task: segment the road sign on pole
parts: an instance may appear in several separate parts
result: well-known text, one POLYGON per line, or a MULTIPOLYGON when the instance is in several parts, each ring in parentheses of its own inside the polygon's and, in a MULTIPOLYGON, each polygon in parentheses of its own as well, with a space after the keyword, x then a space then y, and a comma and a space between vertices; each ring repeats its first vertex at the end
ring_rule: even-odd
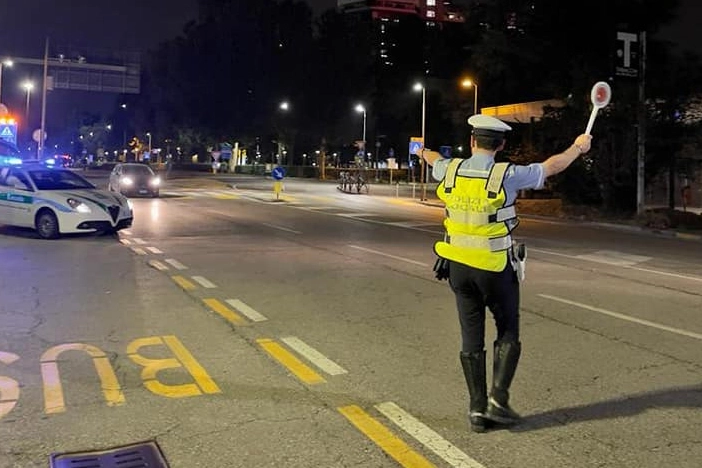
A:
POLYGON ((423 138, 421 137, 410 137, 409 150, 409 154, 419 155, 421 154, 424 144, 423 138))

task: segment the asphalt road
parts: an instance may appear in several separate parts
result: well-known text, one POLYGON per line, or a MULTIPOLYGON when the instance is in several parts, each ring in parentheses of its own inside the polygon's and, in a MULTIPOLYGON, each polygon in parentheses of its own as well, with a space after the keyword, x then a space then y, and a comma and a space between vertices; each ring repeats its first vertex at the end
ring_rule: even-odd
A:
POLYGON ((432 278, 432 243, 441 236, 442 209, 371 187, 371 195, 345 194, 332 184, 286 181, 284 193, 276 196, 268 179, 240 178, 173 180, 164 187, 161 199, 135 199, 136 225, 115 237, 79 236, 42 242, 28 231, 0 227, 0 296, 0 467, 44 467, 51 453, 96 449, 156 439, 173 467, 520 467, 698 467, 702 458, 702 321, 702 243, 589 225, 524 219, 517 235, 530 245, 527 278, 522 290, 522 360, 513 385, 512 403, 526 418, 522 426, 477 435, 467 431, 465 386, 458 361, 459 337, 454 301, 447 284, 432 278))

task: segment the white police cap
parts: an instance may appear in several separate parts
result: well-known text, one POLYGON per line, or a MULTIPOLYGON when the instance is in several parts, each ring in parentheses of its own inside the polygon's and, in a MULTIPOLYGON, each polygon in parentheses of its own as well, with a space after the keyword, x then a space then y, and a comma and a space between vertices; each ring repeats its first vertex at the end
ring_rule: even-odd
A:
POLYGON ((502 121, 494 117, 486 115, 481 114, 477 114, 470 117, 467 122, 476 130, 488 130, 502 133, 508 131, 513 129, 508 125, 502 121))

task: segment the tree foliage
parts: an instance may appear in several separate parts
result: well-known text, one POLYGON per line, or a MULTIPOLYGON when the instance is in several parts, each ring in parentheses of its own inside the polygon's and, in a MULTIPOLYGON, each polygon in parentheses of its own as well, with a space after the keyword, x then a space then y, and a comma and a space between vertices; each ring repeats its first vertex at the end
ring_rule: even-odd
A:
POLYGON ((647 165, 651 173, 669 167, 672 155, 693 153, 696 126, 684 118, 691 115, 690 98, 700 91, 700 65, 697 57, 676 55, 672 46, 657 39, 656 32, 676 15, 679 0, 597 0, 564 2, 560 0, 470 0, 465 3, 466 23, 428 27, 418 18, 403 17, 399 23, 373 21, 369 14, 344 14, 331 9, 315 19, 305 2, 288 0, 200 0, 201 18, 185 26, 181 36, 163 44, 148 57, 142 95, 132 111, 136 126, 151 129, 157 139, 173 138, 190 153, 228 139, 270 155, 279 140, 294 154, 323 147, 346 148, 361 136, 361 116, 352 110, 359 101, 368 109, 368 142, 379 142, 381 154, 394 147, 402 155, 409 137, 420 134, 421 97, 410 89, 414 81, 421 80, 427 87, 427 145, 462 144, 466 134, 466 96, 457 89, 458 78, 467 73, 479 84, 481 107, 557 98, 568 104, 564 109, 550 111, 539 123, 516 125, 509 154, 521 162, 538 161, 567 147, 588 121, 590 88, 595 81, 609 81, 615 93, 611 104, 597 119, 593 152, 555 181, 554 188, 572 201, 602 204, 610 209, 631 210, 636 176, 638 90, 636 81, 614 75, 617 31, 646 32, 648 57, 646 75, 647 165), (283 99, 291 102, 290 110, 283 115, 278 106, 283 99))

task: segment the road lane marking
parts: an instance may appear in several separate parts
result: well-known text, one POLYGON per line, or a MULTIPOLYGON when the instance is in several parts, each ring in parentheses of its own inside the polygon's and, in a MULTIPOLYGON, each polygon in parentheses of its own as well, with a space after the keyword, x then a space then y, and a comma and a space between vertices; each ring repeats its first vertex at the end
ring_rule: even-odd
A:
POLYGON ((416 221, 400 221, 396 222, 389 222, 383 223, 388 225, 407 228, 414 228, 422 226, 435 226, 436 223, 416 221))
POLYGON ((298 338, 293 336, 288 337, 282 337, 281 339, 284 343, 304 357, 313 364, 323 371, 330 375, 340 375, 348 373, 345 369, 315 349, 308 345, 298 338))
POLYGON ((354 245, 349 245, 349 247, 359 250, 394 259, 421 266, 425 267, 429 267, 429 265, 425 263, 397 256, 366 248, 354 245))
MULTIPOLYGON (((20 383, 10 377, 0 376, 0 421, 15 408, 20 396, 20 383)), ((21 358, 19 356, 13 353, 4 352, 0 351, 0 363, 9 365, 21 358)))
POLYGON ((154 268, 160 271, 166 271, 169 269, 168 266, 161 262, 157 260, 151 260, 147 263, 154 268))
POLYGON ((124 244, 122 245, 127 245, 127 246, 132 244, 131 240, 127 239, 120 239, 120 243, 124 244))
MULTIPOLYGON (((702 277, 686 275, 639 267, 633 266, 622 266, 622 268, 648 273, 671 277, 679 279, 692 280, 690 281, 702 282, 702 277)), ((582 257, 536 248, 529 248, 529 251, 532 251, 540 253, 572 259, 582 259, 582 257)))
POLYGON ((131 236, 133 234, 131 230, 124 229, 119 232, 122 234, 123 234, 131 236))
POLYGON ((434 468, 436 467, 420 454, 416 452, 387 428, 356 405, 351 405, 343 407, 339 407, 338 411, 349 420, 352 424, 385 452, 399 463, 406 468, 434 468))
POLYGON ((281 226, 271 224, 267 223, 261 223, 265 226, 283 231, 295 234, 302 234, 302 232, 291 229, 281 226))
POLYGON ((217 286, 213 283, 202 276, 192 276, 191 278, 205 288, 210 289, 217 288, 217 286))
POLYGON ((137 339, 127 345, 127 355, 133 362, 142 367, 140 376, 145 387, 154 394, 171 398, 180 398, 203 395, 203 393, 210 394, 222 393, 220 389, 206 371, 175 335, 171 335, 157 336, 137 339), (178 384, 165 383, 159 380, 159 371, 184 368, 196 383, 178 384), (159 358, 145 357, 138 353, 142 347, 164 346, 170 349, 175 357, 159 358))
POLYGON ((187 290, 187 291, 196 289, 196 285, 194 284, 184 277, 180 275, 173 275, 175 276, 171 276, 172 280, 178 284, 182 289, 187 290))
POLYGON ((163 254, 163 251, 155 247, 146 247, 148 248, 146 249, 155 254, 163 254))
POLYGON ((147 255, 147 253, 143 248, 137 247, 131 247, 131 250, 135 253, 141 256, 143 256, 147 255))
POLYGON ((254 322, 260 322, 268 320, 265 316, 255 310, 240 300, 236 299, 227 299, 226 302, 233 308, 254 322))
POLYGON ((485 468, 484 466, 469 456, 453 445, 430 428, 405 411, 393 402, 386 402, 374 406, 378 411, 453 467, 458 468, 485 468))
POLYGON ((308 384, 319 384, 327 381, 321 376, 274 340, 262 338, 255 341, 271 356, 296 376, 301 381, 308 384))
POLYGON ((43 353, 40 362, 45 404, 45 414, 52 414, 66 412, 64 395, 58 367, 59 357, 64 351, 82 351, 87 353, 92 359, 96 371, 100 380, 103 394, 108 406, 114 406, 124 404, 125 398, 113 368, 106 354, 96 346, 79 343, 69 343, 52 347, 43 353))
POLYGON ((577 302, 558 297, 545 294, 538 294, 538 296, 544 298, 581 308, 612 317, 669 332, 688 337, 700 340, 702 340, 702 334, 691 332, 650 321, 629 316, 619 313, 577 302))
POLYGON ((360 212, 356 213, 338 213, 337 216, 353 219, 355 218, 359 218, 375 216, 381 216, 377 213, 367 213, 360 212))
POLYGON ((165 262, 169 264, 178 270, 185 270, 189 267, 186 266, 174 259, 166 259, 165 262))
POLYGON ((575 258, 589 260, 595 262, 618 266, 632 266, 649 260, 653 257, 627 254, 617 251, 601 250, 587 254, 577 255, 575 258))
POLYGON ((247 325, 246 321, 240 316, 228 308, 222 303, 218 300, 213 298, 207 298, 202 300, 207 307, 224 318, 231 323, 237 326, 247 325))
POLYGON ((143 245, 147 243, 146 241, 140 238, 133 238, 133 240, 136 244, 143 245))

